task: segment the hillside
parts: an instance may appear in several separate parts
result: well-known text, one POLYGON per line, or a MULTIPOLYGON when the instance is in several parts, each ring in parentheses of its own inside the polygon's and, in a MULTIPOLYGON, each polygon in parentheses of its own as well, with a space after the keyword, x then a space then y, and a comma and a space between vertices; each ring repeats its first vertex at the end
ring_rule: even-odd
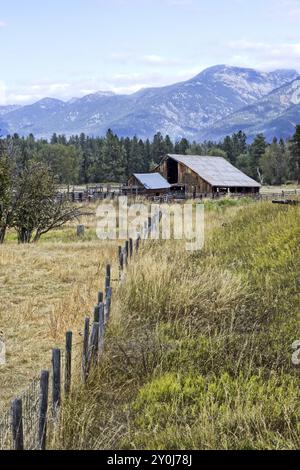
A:
MULTIPOLYGON (((159 131, 163 134, 169 134, 173 140, 183 137, 199 140, 211 135, 222 135, 232 128, 237 129, 240 124, 240 116, 233 114, 249 106, 253 106, 250 125, 259 130, 264 129, 271 134, 273 128, 269 128, 269 121, 260 112, 259 103, 276 90, 280 89, 289 96, 289 88, 299 74, 293 70, 278 70, 267 74, 252 69, 219 65, 205 70, 190 80, 163 87, 145 89, 131 95, 118 95, 108 92, 100 92, 66 102, 51 98, 46 98, 31 105, 11 109, 7 107, 0 108, 2 133, 17 133, 24 135, 32 133, 38 137, 50 137, 54 132, 67 135, 85 133, 89 135, 104 135, 109 127, 122 136, 132 136, 137 135, 142 138, 149 138, 159 131), (214 127, 216 123, 221 122, 230 116, 223 127, 214 127)), ((277 123, 276 134, 286 133, 286 120, 283 116, 283 124, 277 123)), ((278 112, 282 110, 275 108, 271 118, 279 118, 278 112)))
POLYGON ((252 138, 260 132, 264 133, 269 142, 275 136, 280 136, 284 138, 288 138, 293 134, 293 130, 300 121, 300 78, 297 79, 279 88, 260 99, 256 103, 246 107, 224 119, 211 127, 208 132, 203 134, 203 138, 219 140, 230 134, 242 130, 246 133, 248 137, 252 138))

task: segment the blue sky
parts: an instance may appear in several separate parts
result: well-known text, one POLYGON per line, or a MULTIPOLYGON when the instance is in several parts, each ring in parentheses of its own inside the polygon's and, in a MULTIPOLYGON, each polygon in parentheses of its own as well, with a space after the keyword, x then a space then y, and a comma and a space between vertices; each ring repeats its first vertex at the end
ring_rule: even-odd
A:
POLYGON ((165 85, 190 78, 205 68, 217 64, 226 64, 252 67, 267 70, 283 67, 296 68, 300 73, 300 0, 0 0, 0 39, 1 43, 0 104, 26 104, 47 96, 68 99, 101 90, 109 90, 120 93, 131 93, 143 87, 165 85))

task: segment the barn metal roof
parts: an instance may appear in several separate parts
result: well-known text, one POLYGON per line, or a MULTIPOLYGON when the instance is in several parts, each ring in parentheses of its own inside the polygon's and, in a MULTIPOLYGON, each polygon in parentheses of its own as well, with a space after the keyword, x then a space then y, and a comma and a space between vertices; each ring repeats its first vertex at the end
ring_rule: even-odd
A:
POLYGON ((151 173, 147 174, 134 174, 134 177, 147 189, 154 189, 152 190, 161 189, 168 189, 171 187, 170 185, 164 177, 159 173, 151 173))
POLYGON ((261 185, 251 178, 246 175, 235 167, 225 159, 221 157, 192 155, 182 155, 168 154, 166 158, 170 157, 172 159, 185 165, 199 175, 204 180, 212 186, 221 187, 261 187, 261 185))

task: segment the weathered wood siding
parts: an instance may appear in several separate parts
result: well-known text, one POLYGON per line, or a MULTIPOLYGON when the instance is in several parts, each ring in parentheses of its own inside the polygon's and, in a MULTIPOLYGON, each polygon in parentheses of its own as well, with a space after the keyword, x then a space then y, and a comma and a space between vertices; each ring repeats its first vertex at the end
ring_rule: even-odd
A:
MULTIPOLYGON (((205 181, 196 173, 183 164, 178 162, 178 185, 185 185, 187 193, 191 193, 191 194, 195 191, 197 194, 202 193, 208 193, 212 192, 212 187, 205 181)), ((158 166, 156 170, 166 179, 168 179, 168 175, 167 160, 165 160, 158 166)))

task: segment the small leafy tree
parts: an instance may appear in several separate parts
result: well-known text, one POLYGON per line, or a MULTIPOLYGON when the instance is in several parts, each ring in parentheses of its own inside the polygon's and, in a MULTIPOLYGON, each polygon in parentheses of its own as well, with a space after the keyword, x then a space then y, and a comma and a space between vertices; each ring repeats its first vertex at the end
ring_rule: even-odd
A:
POLYGON ((72 219, 77 218, 81 215, 81 210, 64 202, 58 202, 56 199, 56 179, 46 166, 41 163, 31 162, 20 174, 18 178, 15 190, 13 206, 13 220, 12 225, 17 231, 19 243, 29 243, 38 241, 42 235, 52 230, 61 226, 72 219))
POLYGON ((228 159, 227 153, 223 150, 217 147, 213 147, 208 151, 208 155, 210 156, 223 157, 224 159, 228 159))
POLYGON ((277 139, 274 137, 272 144, 268 146, 265 152, 262 156, 260 162, 260 166, 267 183, 281 185, 287 178, 288 156, 285 146, 283 139, 278 143, 277 139))

